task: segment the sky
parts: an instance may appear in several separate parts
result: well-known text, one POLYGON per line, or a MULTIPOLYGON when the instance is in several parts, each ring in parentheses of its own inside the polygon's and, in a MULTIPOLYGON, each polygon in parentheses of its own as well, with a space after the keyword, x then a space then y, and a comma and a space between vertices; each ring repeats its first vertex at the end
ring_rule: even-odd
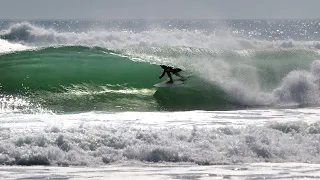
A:
POLYGON ((320 0, 111 0, 24 0, 0 0, 0 19, 89 19, 96 20, 119 19, 320 19, 320 0))

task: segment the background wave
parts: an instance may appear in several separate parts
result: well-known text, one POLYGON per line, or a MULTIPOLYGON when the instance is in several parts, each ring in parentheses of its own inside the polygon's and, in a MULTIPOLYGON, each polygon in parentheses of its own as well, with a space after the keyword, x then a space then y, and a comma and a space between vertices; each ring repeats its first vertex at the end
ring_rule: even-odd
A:
POLYGON ((0 38, 4 40, 21 43, 25 45, 42 46, 73 45, 71 46, 103 47, 109 49, 121 49, 131 47, 141 47, 160 46, 164 47, 179 46, 201 48, 205 48, 213 50, 218 49, 235 49, 280 48, 297 48, 306 47, 320 49, 320 36, 318 33, 317 21, 257 21, 253 20, 251 21, 164 21, 155 22, 135 21, 88 22, 84 21, 54 21, 12 22, 8 21, 0 22, 0 38), (279 27, 279 23, 287 25, 279 27))

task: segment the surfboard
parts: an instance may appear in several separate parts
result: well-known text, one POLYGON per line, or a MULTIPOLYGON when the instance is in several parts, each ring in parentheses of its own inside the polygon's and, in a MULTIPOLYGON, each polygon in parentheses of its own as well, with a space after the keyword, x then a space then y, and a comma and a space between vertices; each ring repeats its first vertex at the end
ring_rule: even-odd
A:
POLYGON ((163 88, 177 87, 183 85, 184 83, 184 81, 178 80, 174 80, 173 83, 166 83, 169 81, 165 81, 154 85, 154 87, 163 88))

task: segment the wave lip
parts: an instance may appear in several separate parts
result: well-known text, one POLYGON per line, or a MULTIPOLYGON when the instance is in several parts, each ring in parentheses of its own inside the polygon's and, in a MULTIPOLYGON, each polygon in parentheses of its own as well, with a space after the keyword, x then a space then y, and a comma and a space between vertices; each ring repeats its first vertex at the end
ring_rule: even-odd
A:
POLYGON ((10 26, 9 29, 3 30, 0 32, 0 36, 1 38, 9 41, 27 43, 31 44, 34 43, 40 45, 47 45, 51 44, 53 45, 58 44, 62 42, 66 42, 66 39, 60 34, 59 36, 59 33, 52 29, 43 28, 35 26, 28 22, 20 22, 22 23, 17 23, 10 26))

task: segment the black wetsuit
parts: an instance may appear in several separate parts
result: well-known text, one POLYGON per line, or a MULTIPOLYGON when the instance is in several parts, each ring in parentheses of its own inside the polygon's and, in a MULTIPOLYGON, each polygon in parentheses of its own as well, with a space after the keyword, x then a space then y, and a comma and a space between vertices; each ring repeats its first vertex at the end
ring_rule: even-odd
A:
POLYGON ((171 72, 176 75, 179 76, 181 76, 177 73, 181 71, 183 71, 179 68, 173 68, 169 66, 161 65, 160 65, 163 69, 164 70, 162 74, 161 74, 159 78, 161 79, 165 74, 166 72, 168 76, 169 76, 170 80, 169 82, 173 82, 171 74, 171 72))
POLYGON ((173 68, 169 66, 161 65, 160 65, 164 70, 164 71, 168 72, 172 72, 174 74, 178 72, 183 71, 179 68, 173 68))

